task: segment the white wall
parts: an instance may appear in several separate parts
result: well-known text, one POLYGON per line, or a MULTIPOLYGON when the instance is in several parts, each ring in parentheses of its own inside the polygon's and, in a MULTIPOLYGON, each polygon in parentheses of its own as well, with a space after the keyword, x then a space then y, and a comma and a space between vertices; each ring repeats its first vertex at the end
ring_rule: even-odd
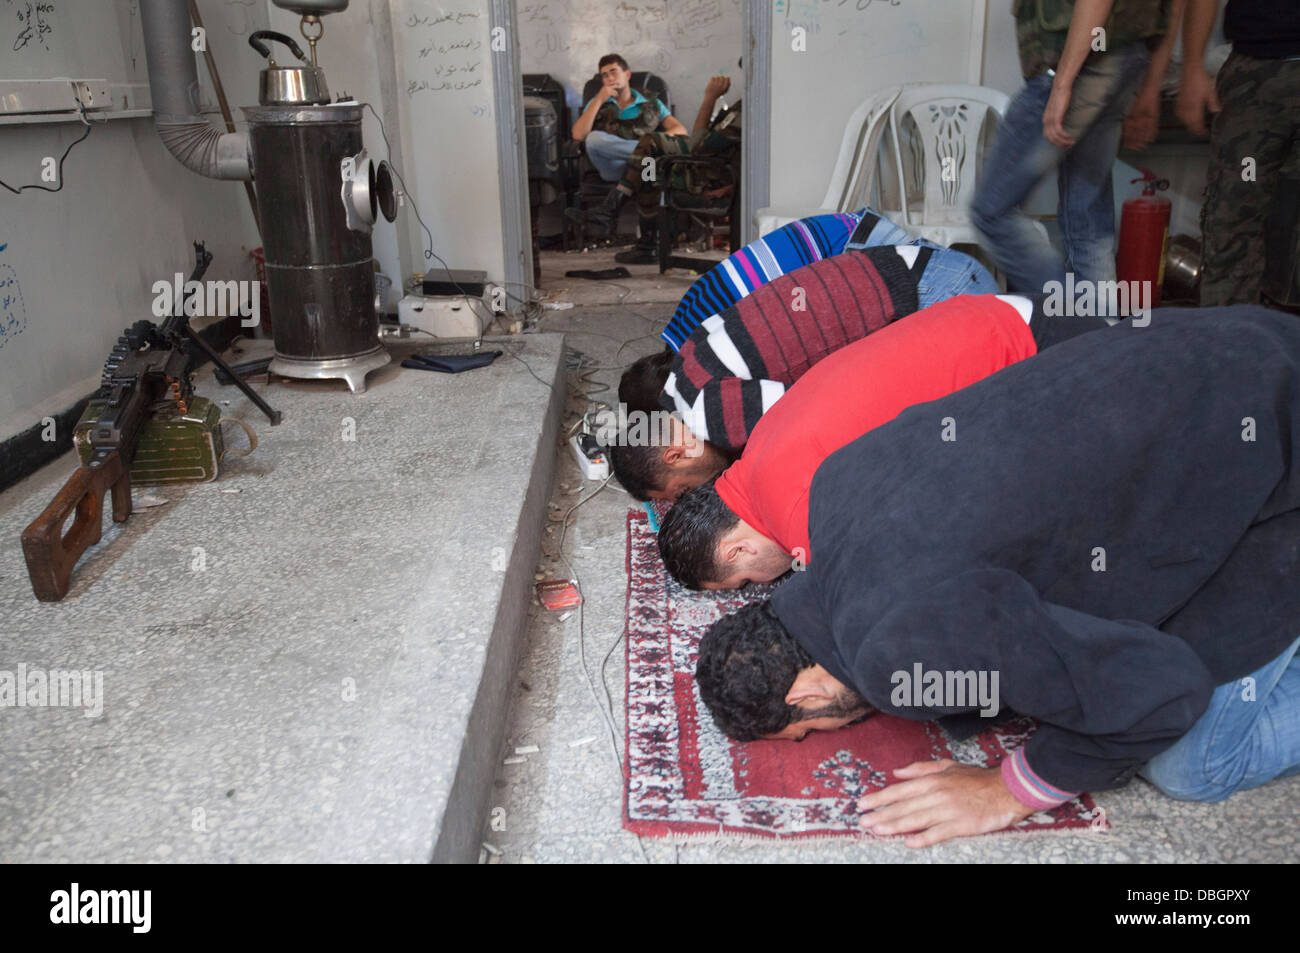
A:
POLYGON ((742 74, 737 65, 742 50, 740 0, 587 0, 516 0, 519 19, 521 70, 526 73, 548 73, 565 84, 571 111, 581 107, 579 100, 584 85, 596 72, 600 57, 608 53, 620 53, 633 71, 650 70, 663 77, 668 84, 675 114, 689 130, 700 107, 706 82, 713 75, 728 75, 734 84, 726 99, 730 104, 741 98, 742 74))
MULTIPOLYGON (((64 190, 0 196, 0 278, 15 280, 22 293, 22 312, 0 341, 0 440, 26 429, 46 414, 62 410, 96 387, 102 362, 122 328, 150 313, 152 282, 192 268, 191 238, 205 239, 216 257, 209 278, 253 278, 249 251, 259 243, 241 182, 210 181, 187 170, 162 148, 150 119, 116 119, 98 126, 68 157, 64 190)), ((327 17, 318 53, 332 92, 371 102, 384 118, 399 168, 433 235, 433 249, 453 267, 485 269, 494 280, 504 277, 487 0, 465 0, 451 5, 420 0, 353 0, 347 12, 327 17), (468 67, 473 60, 479 84, 466 90, 407 90, 407 83, 434 85, 450 66, 468 67), (469 41, 477 49, 444 53, 430 48, 469 41)), ((269 0, 198 0, 237 127, 247 129, 240 106, 256 104, 258 74, 265 62, 247 45, 247 34, 269 26, 300 39, 297 17, 272 6, 269 0)), ((12 183, 34 182, 40 157, 58 153, 82 128, 79 123, 0 125, 0 178, 12 183)), ((425 239, 408 203, 393 226, 382 222, 373 233, 376 257, 397 286, 409 273, 426 270, 425 239)), ((382 157, 385 148, 375 118, 367 111, 364 132, 369 152, 382 157)), ((203 102, 216 103, 199 56, 203 102)))
POLYGON ((771 206, 817 207, 822 200, 838 154, 845 121, 862 100, 880 87, 912 82, 970 82, 979 71, 982 52, 978 39, 982 4, 949 0, 908 0, 834 5, 812 0, 775 0, 772 49, 771 206))
MULTIPOLYGON (((905 82, 977 82, 1014 96, 1023 86, 1012 14, 1013 0, 986 0, 982 44, 974 58, 963 54, 961 38, 974 36, 979 24, 970 21, 978 6, 973 0, 907 0, 897 4, 884 0, 838 6, 811 0, 775 0, 772 55, 771 206, 816 207, 824 196, 848 115, 874 88, 905 82), (793 51, 791 29, 797 25, 807 31, 807 51, 793 51)), ((1199 235, 1198 220, 1207 159, 1203 145, 1184 148, 1157 147, 1142 155, 1141 162, 1172 182, 1166 196, 1173 201, 1171 232, 1199 235)), ((1027 210, 1034 215, 1053 216, 1057 205, 1055 175, 1047 177, 1027 200, 1027 210)), ((1139 175, 1135 167, 1120 161, 1115 170, 1117 229, 1120 205, 1141 191, 1128 180, 1139 175)))
MULTIPOLYGON (((241 183, 207 180, 186 170, 162 147, 150 119, 122 119, 95 126, 87 139, 73 149, 64 166, 64 188, 58 193, 0 194, 0 273, 16 280, 21 292, 20 318, 0 342, 0 440, 38 423, 43 414, 61 411, 96 387, 105 357, 123 328, 139 318, 152 318, 153 282, 193 270, 192 239, 205 240, 215 257, 208 277, 222 279, 253 277, 248 252, 255 242, 241 224, 247 203, 241 183)), ((59 154, 84 128, 78 123, 0 126, 0 177, 12 184, 35 182, 39 156, 59 154)))
MULTIPOLYGON (((404 156, 402 172, 433 237, 433 250, 452 268, 484 269, 492 281, 504 279, 504 257, 497 148, 498 119, 495 115, 491 56, 492 52, 488 0, 391 0, 396 73, 396 112, 402 131, 404 156)), ((420 271, 441 269, 436 261, 425 261, 423 251, 428 241, 407 207, 398 222, 405 226, 414 251, 414 269, 420 271)))
MULTIPOLYGON (((96 387, 104 359, 122 328, 141 318, 151 318, 152 282, 193 269, 192 239, 204 240, 215 257, 208 276, 218 279, 252 279, 249 251, 258 243, 242 184, 204 179, 185 169, 163 149, 150 118, 114 119, 96 125, 87 139, 73 149, 64 166, 65 186, 59 193, 0 194, 0 270, 20 283, 26 325, 8 335, 0 351, 0 440, 28 428, 46 414, 60 412, 96 387)), ((69 19, 59 40, 74 52, 62 68, 77 75, 106 72, 102 62, 76 53, 115 54, 134 64, 123 73, 126 80, 146 80, 135 3, 120 20, 122 37, 86 36, 87 24, 69 19)), ((11 183, 33 183, 35 158, 59 153, 84 127, 75 123, 0 125, 0 177, 11 183)), ((239 60, 228 27, 241 28, 241 18, 253 17, 245 32, 265 25, 265 10, 199 0, 231 103, 255 99, 256 79, 235 68, 239 60)), ((216 103, 200 60, 204 102, 216 103)), ((7 42, 0 50, 0 73, 6 67, 7 42)))
POLYGON ((1015 22, 1011 12, 1014 0, 988 0, 986 8, 984 42, 980 83, 1011 95, 1015 94, 1024 84, 1018 54, 1015 32, 1015 22))
MULTIPOLYGON (((55 194, 29 190, 20 196, 0 191, 0 270, 21 287, 22 313, 0 343, 0 439, 5 439, 70 406, 97 386, 103 362, 121 330, 138 319, 152 318, 153 282, 193 269, 192 239, 204 240, 215 257, 208 276, 215 279, 252 279, 250 251, 259 244, 242 183, 206 179, 186 169, 163 148, 150 117, 97 122, 86 140, 73 148, 64 165, 64 188, 55 194)), ((244 44, 248 32, 266 26, 265 3, 227 4, 217 0, 200 0, 200 9, 232 108, 256 100, 256 54, 244 44)), ((0 124, 0 178, 14 185, 35 182, 39 157, 59 154, 84 129, 79 122, 0 124)), ((135 82, 147 79, 134 2, 120 21, 122 37, 86 37, 87 23, 68 19, 58 40, 73 51, 61 68, 81 76, 80 64, 104 72, 102 60, 85 60, 76 50, 112 51, 130 65, 122 76, 135 82)), ((198 61, 204 103, 216 104, 201 56, 198 61)), ((7 65, 8 42, 0 48, 0 74, 7 65)))

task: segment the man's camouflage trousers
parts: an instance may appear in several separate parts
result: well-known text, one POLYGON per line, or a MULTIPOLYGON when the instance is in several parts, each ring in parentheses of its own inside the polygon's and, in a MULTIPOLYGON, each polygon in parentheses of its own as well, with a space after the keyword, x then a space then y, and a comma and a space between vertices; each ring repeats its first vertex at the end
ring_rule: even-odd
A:
POLYGON ((1295 231, 1300 200, 1300 60, 1260 59, 1233 52, 1218 73, 1217 88, 1222 109, 1212 121, 1211 158, 1201 222, 1204 248, 1200 300, 1202 306, 1260 302, 1261 289, 1284 302, 1287 297, 1286 285, 1294 268, 1295 231))
POLYGON ((675 190, 698 192, 723 188, 732 182, 726 171, 717 168, 679 165, 666 175, 658 160, 670 156, 713 156, 734 154, 739 147, 738 139, 710 130, 688 135, 671 135, 664 133, 651 133, 642 136, 628 161, 622 184, 635 198, 639 213, 644 217, 656 216, 660 193, 667 184, 675 190))

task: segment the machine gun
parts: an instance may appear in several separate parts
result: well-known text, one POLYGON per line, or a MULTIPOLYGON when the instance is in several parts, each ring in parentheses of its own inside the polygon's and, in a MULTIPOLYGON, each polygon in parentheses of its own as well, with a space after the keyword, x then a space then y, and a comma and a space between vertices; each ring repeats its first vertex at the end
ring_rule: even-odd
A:
MULTIPOLYGON (((106 363, 97 397, 107 402, 90 434, 91 455, 86 465, 76 471, 45 510, 22 532, 22 545, 34 591, 39 601, 60 601, 69 589, 73 568, 87 548, 101 540, 104 494, 111 492, 113 521, 124 522, 132 513, 130 469, 141 429, 157 407, 179 406, 182 414, 193 395, 191 342, 234 378, 243 391, 276 425, 282 417, 228 368, 217 353, 190 327, 182 301, 179 305, 160 327, 147 320, 137 321, 120 336, 106 363), (62 527, 75 510, 75 519, 66 534, 62 527)), ((213 258, 202 243, 195 243, 196 267, 189 280, 198 283, 213 258)))

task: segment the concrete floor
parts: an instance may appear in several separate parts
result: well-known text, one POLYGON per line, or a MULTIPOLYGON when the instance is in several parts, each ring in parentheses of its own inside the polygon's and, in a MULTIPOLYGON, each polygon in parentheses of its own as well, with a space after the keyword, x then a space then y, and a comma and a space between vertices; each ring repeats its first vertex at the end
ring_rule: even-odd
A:
MULTIPOLYGON (((632 835, 621 828, 623 781, 605 715, 605 691, 610 696, 620 755, 623 735, 625 569, 625 513, 635 503, 613 484, 591 498, 595 484, 585 483, 567 447, 557 453, 555 488, 539 574, 579 578, 585 601, 581 611, 546 611, 534 603, 522 667, 514 684, 508 739, 494 785, 480 859, 487 862, 769 863, 773 862, 1156 863, 1294 862, 1300 855, 1300 777, 1270 784, 1216 805, 1180 803, 1163 796, 1143 780, 1095 797, 1113 825, 1112 832, 989 836, 955 841, 913 852, 897 841, 838 840, 787 844, 726 838, 680 845, 632 835), (560 519, 576 505, 559 559, 560 519)), ((543 287, 554 301, 574 302, 574 309, 544 312, 540 329, 565 332, 567 345, 585 355, 595 368, 590 381, 609 388, 592 396, 612 401, 622 367, 661 346, 658 336, 690 277, 658 276, 653 268, 630 268, 635 278, 621 283, 585 282, 560 277, 570 267, 608 267, 610 254, 544 254, 543 287)), ((570 374, 569 425, 586 407, 570 374)))

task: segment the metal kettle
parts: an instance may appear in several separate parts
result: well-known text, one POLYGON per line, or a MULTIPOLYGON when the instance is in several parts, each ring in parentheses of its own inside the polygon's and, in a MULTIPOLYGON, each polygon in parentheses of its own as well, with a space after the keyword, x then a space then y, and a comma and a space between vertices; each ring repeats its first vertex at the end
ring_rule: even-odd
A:
POLYGON ((288 105, 323 105, 331 102, 323 69, 310 63, 297 43, 287 35, 275 31, 261 30, 249 36, 249 45, 269 61, 267 68, 261 71, 259 81, 259 104, 265 106, 288 105), (284 44, 303 65, 281 66, 275 61, 270 48, 263 40, 273 40, 284 44))

